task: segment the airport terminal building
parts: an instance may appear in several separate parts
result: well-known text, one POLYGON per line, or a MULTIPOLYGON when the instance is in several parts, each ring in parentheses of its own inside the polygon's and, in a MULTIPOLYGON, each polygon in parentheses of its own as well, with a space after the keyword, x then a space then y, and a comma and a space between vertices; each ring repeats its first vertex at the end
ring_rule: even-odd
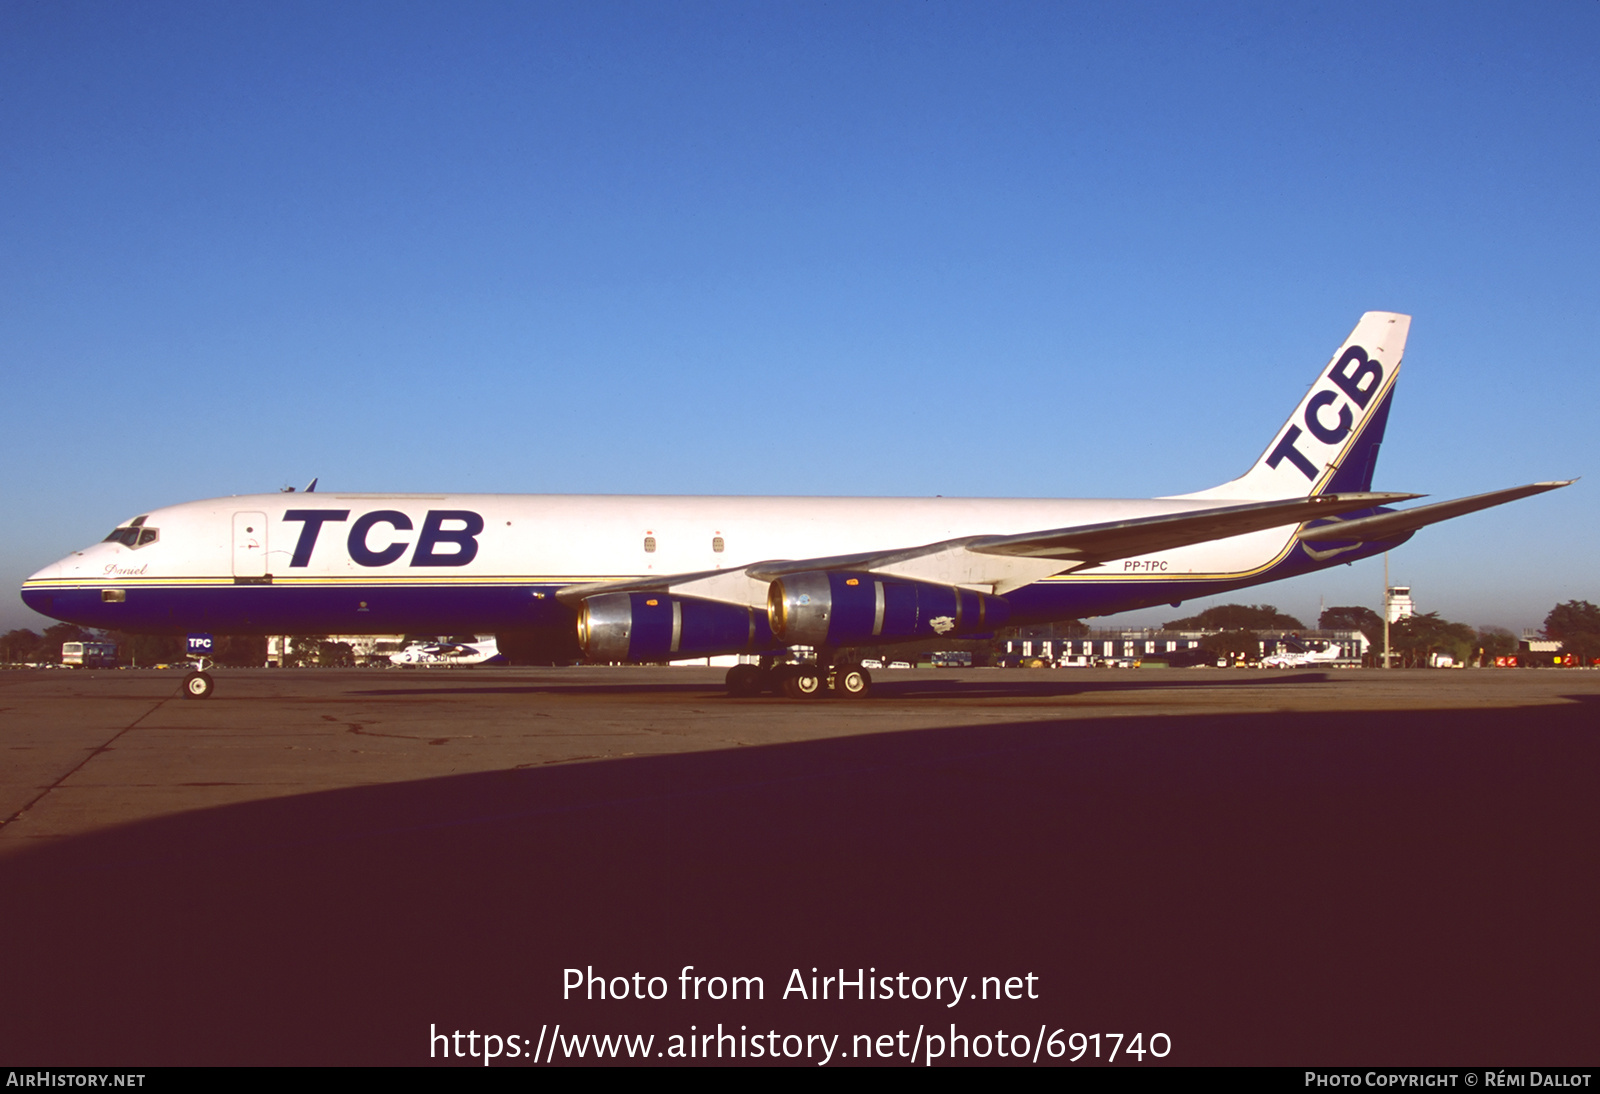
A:
MULTIPOLYGON (((1099 629, 1075 636, 1063 637, 1048 633, 1052 627, 1026 628, 1018 636, 1005 642, 1006 653, 1028 658, 1040 658, 1062 667, 1086 667, 1109 663, 1131 663, 1156 655, 1170 654, 1199 649, 1211 631, 1171 631, 1163 629, 1099 629)), ((1324 650, 1336 644, 1339 648, 1338 656, 1328 664, 1338 667, 1360 667, 1371 645, 1361 631, 1308 629, 1293 631, 1257 631, 1260 658, 1307 649, 1324 650)))

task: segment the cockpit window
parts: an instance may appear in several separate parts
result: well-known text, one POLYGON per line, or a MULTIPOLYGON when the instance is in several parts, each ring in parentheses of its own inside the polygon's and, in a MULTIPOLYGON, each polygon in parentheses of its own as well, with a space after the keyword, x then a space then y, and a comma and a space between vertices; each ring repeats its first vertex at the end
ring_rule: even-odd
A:
POLYGON ((159 537, 159 529, 143 527, 148 515, 142 515, 135 518, 127 525, 115 528, 102 542, 115 542, 131 549, 135 549, 157 541, 159 537))

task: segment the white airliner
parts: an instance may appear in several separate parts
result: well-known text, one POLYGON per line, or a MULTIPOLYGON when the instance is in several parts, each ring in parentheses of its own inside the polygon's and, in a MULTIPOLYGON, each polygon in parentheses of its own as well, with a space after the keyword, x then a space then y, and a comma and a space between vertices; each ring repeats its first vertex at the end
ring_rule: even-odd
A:
MULTIPOLYGON (((43 569, 23 583, 24 602, 41 613, 90 627, 172 634, 491 633, 514 664, 585 657, 596 662, 657 662, 746 653, 757 661, 730 669, 727 685, 734 695, 777 689, 791 696, 864 696, 872 684, 854 649, 989 633, 1001 626, 1108 614, 1233 590, 1364 558, 1395 547, 1428 524, 1568 484, 1544 482, 1396 512, 1387 506, 1421 495, 1371 492, 1372 477, 1410 322, 1405 314, 1366 313, 1256 462, 1236 480, 1197 493, 1143 500, 323 494, 246 495, 177 505, 136 516, 97 543, 43 569)), ((186 695, 209 695, 211 678, 198 670, 186 680, 186 695)))

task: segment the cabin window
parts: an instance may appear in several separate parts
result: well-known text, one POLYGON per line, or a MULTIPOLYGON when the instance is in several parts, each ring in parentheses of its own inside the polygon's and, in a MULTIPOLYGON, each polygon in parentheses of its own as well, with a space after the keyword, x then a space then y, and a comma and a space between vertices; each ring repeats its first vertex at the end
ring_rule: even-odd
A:
POLYGON ((655 553, 657 549, 657 543, 656 538, 652 535, 647 535, 644 539, 643 544, 643 548, 646 553, 655 553))
POLYGON ((121 603, 125 602, 126 596, 125 590, 121 589, 108 589, 102 589, 101 596, 103 603, 121 603))

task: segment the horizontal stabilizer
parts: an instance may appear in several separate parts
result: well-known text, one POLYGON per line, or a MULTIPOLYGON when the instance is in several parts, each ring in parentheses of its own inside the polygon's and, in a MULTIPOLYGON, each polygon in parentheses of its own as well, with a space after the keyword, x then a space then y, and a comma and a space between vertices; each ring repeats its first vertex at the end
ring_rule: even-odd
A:
POLYGON ((1381 514, 1304 529, 1298 538, 1310 542, 1339 541, 1375 541, 1413 532, 1427 525, 1536 494, 1567 486, 1576 480, 1537 483, 1419 507, 1407 510, 1381 514))

